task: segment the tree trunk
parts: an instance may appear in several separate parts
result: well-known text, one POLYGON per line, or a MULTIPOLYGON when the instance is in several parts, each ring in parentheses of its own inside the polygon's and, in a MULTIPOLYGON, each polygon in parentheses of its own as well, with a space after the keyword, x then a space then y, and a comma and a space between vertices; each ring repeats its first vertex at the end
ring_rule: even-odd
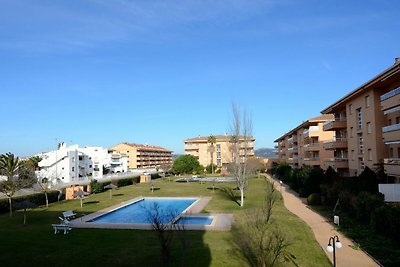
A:
POLYGON ((46 208, 48 208, 48 204, 49 204, 48 200, 48 196, 47 191, 43 192, 45 193, 46 204, 46 208))
POLYGON ((9 197, 9 206, 10 216, 11 218, 13 214, 12 211, 12 199, 13 198, 9 197))
POLYGON ((244 189, 242 188, 240 188, 241 198, 240 207, 243 207, 244 205, 244 189))

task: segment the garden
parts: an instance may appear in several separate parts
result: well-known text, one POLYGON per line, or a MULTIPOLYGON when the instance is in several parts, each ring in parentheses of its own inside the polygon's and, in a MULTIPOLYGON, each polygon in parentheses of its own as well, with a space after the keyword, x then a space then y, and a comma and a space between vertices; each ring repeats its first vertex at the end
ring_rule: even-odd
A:
MULTIPOLYGON (((160 266, 160 246, 159 241, 153 231, 93 229, 74 229, 68 234, 54 234, 51 224, 58 222, 63 211, 72 210, 79 215, 88 214, 133 198, 139 196, 209 196, 213 198, 203 212, 228 213, 233 214, 235 222, 239 225, 255 211, 264 205, 268 183, 262 178, 250 179, 245 195, 246 204, 241 208, 237 201, 238 193, 233 190, 235 183, 219 183, 216 190, 212 190, 212 183, 177 183, 168 178, 159 178, 154 183, 159 190, 152 191, 150 184, 120 183, 121 188, 113 189, 111 200, 109 192, 102 192, 98 184, 98 194, 92 194, 84 200, 82 209, 78 200, 58 201, 54 193, 49 192, 50 205, 46 208, 43 195, 34 196, 40 206, 26 211, 26 224, 23 223, 24 211, 16 211, 11 217, 7 212, 0 214, 0 248, 2 252, 2 263, 6 266, 97 266, 160 266)), ((185 231, 179 235, 175 235, 171 243, 170 260, 165 266, 251 266, 248 259, 237 241, 239 231, 234 230, 225 232, 207 231, 185 231)), ((269 219, 279 228, 279 232, 285 243, 280 260, 274 263, 277 266, 330 266, 329 260, 317 242, 308 226, 284 207, 279 196, 269 219)))

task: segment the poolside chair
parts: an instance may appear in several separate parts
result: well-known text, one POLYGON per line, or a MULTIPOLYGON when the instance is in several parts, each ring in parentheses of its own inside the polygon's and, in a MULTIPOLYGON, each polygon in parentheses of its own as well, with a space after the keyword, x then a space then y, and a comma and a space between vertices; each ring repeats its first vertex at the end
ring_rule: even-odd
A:
POLYGON ((62 213, 64 218, 67 220, 72 219, 70 218, 75 218, 76 214, 77 213, 75 213, 71 210, 67 210, 69 211, 66 211, 62 213))
POLYGON ((66 219, 62 217, 58 217, 60 220, 60 225, 68 225, 70 222, 66 219))
POLYGON ((64 234, 68 234, 70 230, 71 230, 73 229, 69 226, 65 224, 52 224, 52 226, 54 230, 54 234, 56 234, 60 232, 61 231, 65 232, 64 233, 64 234))

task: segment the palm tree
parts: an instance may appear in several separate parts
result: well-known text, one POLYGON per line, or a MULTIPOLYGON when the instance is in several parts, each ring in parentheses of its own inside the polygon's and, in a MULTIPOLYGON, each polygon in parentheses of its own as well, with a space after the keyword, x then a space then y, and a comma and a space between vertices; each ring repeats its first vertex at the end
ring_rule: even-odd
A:
POLYGON ((208 143, 212 144, 211 145, 210 150, 209 148, 210 153, 211 165, 212 174, 214 174, 214 168, 213 157, 214 149, 214 145, 216 142, 216 137, 212 135, 211 134, 208 138, 208 143))
POLYGON ((29 187, 33 184, 34 179, 34 175, 26 168, 20 160, 11 153, 10 153, 0 155, 0 173, 6 176, 8 180, 0 182, 0 192, 4 194, 9 200, 10 216, 12 216, 12 198, 15 193, 20 189, 24 188, 29 187))
POLYGON ((12 180, 14 176, 18 174, 18 172, 22 165, 21 162, 18 157, 16 157, 11 153, 10 152, 5 154, 0 155, 0 171, 6 176, 8 181, 12 180))

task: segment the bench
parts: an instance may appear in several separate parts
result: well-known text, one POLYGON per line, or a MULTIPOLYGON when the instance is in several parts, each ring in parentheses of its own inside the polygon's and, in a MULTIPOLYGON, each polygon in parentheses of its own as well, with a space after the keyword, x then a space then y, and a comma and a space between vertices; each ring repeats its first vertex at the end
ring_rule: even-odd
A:
POLYGON ((72 230, 72 228, 65 224, 52 224, 52 226, 54 230, 54 234, 56 234, 60 232, 60 231, 64 231, 64 235, 65 234, 69 233, 70 230, 72 230))
POLYGON ((62 213, 64 218, 68 220, 72 218, 75 218, 76 214, 71 210, 67 210, 69 211, 66 211, 62 213))

